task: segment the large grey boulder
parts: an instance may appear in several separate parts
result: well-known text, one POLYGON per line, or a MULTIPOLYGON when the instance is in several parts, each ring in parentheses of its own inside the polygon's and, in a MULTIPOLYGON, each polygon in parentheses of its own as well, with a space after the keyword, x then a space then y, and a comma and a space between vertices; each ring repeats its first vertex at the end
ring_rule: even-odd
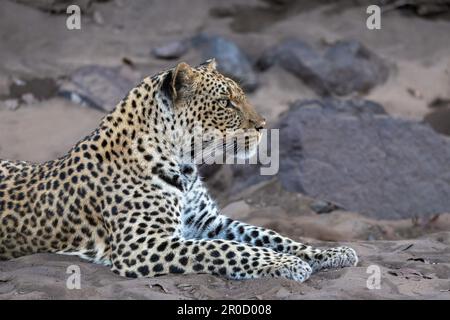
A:
POLYGON ((211 36, 202 33, 192 38, 192 45, 201 51, 203 61, 204 60, 214 58, 216 59, 219 71, 229 77, 237 81, 245 90, 250 92, 256 89, 258 85, 258 82, 256 74, 248 57, 235 43, 230 40, 220 36, 211 36))
POLYGON ((372 217, 391 219, 436 214, 450 211, 450 139, 437 133, 427 125, 413 121, 398 119, 385 115, 380 107, 370 102, 339 102, 335 100, 296 101, 280 121, 280 169, 278 177, 285 190, 300 192, 316 198, 329 200, 342 206, 346 209, 359 212, 372 217))
POLYGON ((354 93, 366 93, 377 85, 384 83, 387 79, 389 74, 387 65, 383 60, 360 43, 354 40, 339 41, 330 47, 322 54, 318 52, 306 43, 300 40, 293 40, 291 39, 267 50, 263 54, 258 60, 257 65, 261 70, 266 70, 275 64, 279 64, 287 71, 297 76, 320 95, 325 96, 331 95, 342 96, 354 93))

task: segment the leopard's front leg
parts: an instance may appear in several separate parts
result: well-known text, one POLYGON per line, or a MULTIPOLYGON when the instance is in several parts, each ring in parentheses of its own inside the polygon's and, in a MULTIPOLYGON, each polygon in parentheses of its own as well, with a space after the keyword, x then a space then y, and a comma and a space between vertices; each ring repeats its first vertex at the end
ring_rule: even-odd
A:
POLYGON ((112 269, 115 273, 129 277, 149 277, 174 273, 178 274, 205 273, 224 276, 231 279, 243 279, 258 278, 266 276, 277 277, 282 277, 302 282, 306 280, 312 272, 311 267, 299 258, 292 255, 278 253, 267 248, 254 247, 233 241, 216 239, 210 240, 203 240, 197 239, 187 240, 174 236, 169 232, 165 232, 164 229, 150 213, 139 211, 118 213, 121 217, 111 223, 111 255, 112 269))
MULTIPOLYGON (((233 240, 259 247, 266 247, 281 253, 285 253, 297 256, 309 264, 314 271, 318 271, 323 269, 355 266, 358 262, 358 258, 355 251, 351 248, 345 246, 321 250, 292 240, 279 234, 275 231, 247 224, 239 221, 235 221, 222 215, 207 215, 202 219, 210 221, 205 225, 203 229, 199 230, 198 238, 215 239, 222 239, 233 240)), ((192 223, 199 222, 194 220, 192 223)))
POLYGON ((294 255, 305 261, 312 267, 313 271, 317 271, 322 269, 355 266, 358 262, 358 258, 355 251, 351 248, 347 247, 340 247, 321 250, 292 240, 279 234, 275 231, 260 227, 254 226, 238 221, 233 220, 225 216, 218 213, 218 209, 216 205, 200 182, 197 182, 192 194, 189 196, 183 217, 184 221, 184 228, 185 236, 189 238, 216 239, 224 239, 237 241, 259 247, 266 247, 281 253, 294 255))
POLYGON ((318 271, 323 269, 345 267, 357 265, 358 259, 356 253, 353 249, 345 246, 327 249, 319 249, 293 240, 283 236, 272 230, 247 224, 239 221, 228 221, 229 218, 219 214, 216 218, 216 223, 220 224, 220 221, 227 221, 228 227, 218 236, 228 239, 235 239, 238 241, 251 244, 257 246, 269 247, 278 252, 286 253, 294 255, 309 263, 314 271, 318 271))

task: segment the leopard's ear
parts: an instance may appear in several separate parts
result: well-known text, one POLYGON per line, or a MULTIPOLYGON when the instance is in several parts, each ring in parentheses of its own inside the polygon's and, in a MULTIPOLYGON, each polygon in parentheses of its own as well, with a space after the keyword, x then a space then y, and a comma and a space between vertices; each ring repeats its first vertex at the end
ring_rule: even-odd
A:
POLYGON ((191 86, 193 82, 195 75, 191 66, 184 62, 181 62, 174 68, 168 72, 162 84, 161 88, 165 94, 169 97, 174 101, 182 95, 184 91, 188 90, 191 86))
POLYGON ((215 71, 217 70, 217 66, 216 59, 214 58, 212 58, 207 60, 203 63, 199 65, 210 71, 215 71))

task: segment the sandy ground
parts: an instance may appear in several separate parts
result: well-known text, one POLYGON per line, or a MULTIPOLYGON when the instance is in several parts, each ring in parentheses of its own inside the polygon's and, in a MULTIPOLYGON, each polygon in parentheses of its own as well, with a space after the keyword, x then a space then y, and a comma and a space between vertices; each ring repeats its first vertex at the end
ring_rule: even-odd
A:
POLYGON ((246 281, 244 287, 241 281, 232 281, 208 275, 161 276, 156 278, 128 280, 115 275, 106 267, 84 262, 77 258, 46 254, 33 255, 5 262, 0 265, 0 299, 255 299, 259 300, 264 299, 450 299, 450 293, 450 233, 446 232, 415 240, 355 242, 350 243, 360 253, 361 261, 360 266, 345 269, 325 271, 315 274, 307 281, 301 284, 289 280, 269 278, 246 281), (66 285, 70 274, 67 273, 68 267, 74 265, 80 268, 80 289, 68 290, 66 285), (372 264, 380 270, 379 289, 374 288, 369 278, 374 273, 368 269, 372 264))
POLYGON ((17 110, 1 110, 1 116, 0 135, 5 143, 0 144, 0 151, 2 158, 19 159, 26 159, 32 161, 41 162, 59 157, 66 152, 80 139, 85 136, 92 130, 96 128, 103 114, 98 111, 88 108, 84 109, 74 105, 64 100, 57 98, 34 105, 32 108, 20 108, 17 110))
MULTIPOLYGON (((227 36, 238 44, 255 60, 266 48, 286 38, 297 37, 306 40, 317 48, 339 39, 356 38, 390 62, 392 71, 389 80, 365 96, 384 105, 387 111, 394 116, 421 120, 430 110, 427 105, 437 97, 450 98, 450 21, 422 19, 414 16, 405 16, 392 10, 382 17, 382 31, 370 31, 365 28, 365 8, 330 6, 312 6, 282 19, 261 9, 264 20, 249 16, 250 9, 263 6, 260 1, 252 0, 243 5, 236 1, 175 1, 169 6, 163 5, 164 1, 117 1, 95 5, 93 11, 101 15, 103 22, 94 21, 91 14, 83 17, 81 31, 68 31, 65 27, 65 17, 49 14, 8 1, 0 1, 0 95, 7 94, 10 79, 29 77, 55 77, 64 75, 81 66, 91 64, 118 66, 125 56, 133 61, 142 76, 152 74, 176 63, 151 58, 150 49, 167 41, 188 38, 201 31, 227 36), (236 16, 218 19, 211 14, 212 9, 225 6, 229 8, 237 7, 236 16)), ((326 215, 317 215, 307 210, 307 199, 297 199, 300 195, 283 195, 272 203, 261 203, 252 192, 233 200, 224 211, 237 218, 275 229, 296 239, 326 246, 338 245, 319 241, 338 241, 353 246, 361 256, 361 264, 357 267, 318 273, 304 284, 278 279, 253 280, 243 283, 206 275, 188 276, 166 276, 153 279, 129 280, 117 277, 104 267, 84 262, 76 258, 42 254, 0 263, 0 299, 70 299, 74 298, 123 299, 218 299, 222 298, 261 299, 331 299, 450 298, 450 232, 449 214, 440 216, 434 221, 376 221, 365 218, 356 213, 336 212, 326 215), (67 267, 73 264, 80 266, 82 273, 82 290, 66 290, 67 267), (369 290, 366 285, 369 275, 365 270, 373 263, 381 268, 381 290, 369 290)), ((104 113, 81 107, 58 98, 48 100, 11 111, 0 101, 0 158, 36 161, 44 161, 63 155, 74 143, 94 129, 104 113)), ((293 76, 276 67, 259 75, 260 88, 248 97, 272 124, 293 100, 316 97, 314 92, 293 76)), ((181 59, 193 64, 200 63, 199 53, 191 50, 181 59)))

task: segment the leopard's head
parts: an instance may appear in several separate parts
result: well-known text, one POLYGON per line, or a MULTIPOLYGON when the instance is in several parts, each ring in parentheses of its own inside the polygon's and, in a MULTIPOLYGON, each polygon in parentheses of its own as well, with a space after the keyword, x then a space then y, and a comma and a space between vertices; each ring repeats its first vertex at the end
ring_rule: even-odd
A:
POLYGON ((204 156, 210 152, 224 150, 227 155, 232 154, 240 158, 248 158, 254 154, 261 139, 262 131, 266 123, 264 118, 259 115, 248 101, 243 91, 237 83, 221 74, 216 68, 216 63, 214 58, 194 68, 185 63, 180 63, 171 71, 166 85, 173 102, 174 111, 178 124, 183 127, 183 143, 202 150, 204 156))

